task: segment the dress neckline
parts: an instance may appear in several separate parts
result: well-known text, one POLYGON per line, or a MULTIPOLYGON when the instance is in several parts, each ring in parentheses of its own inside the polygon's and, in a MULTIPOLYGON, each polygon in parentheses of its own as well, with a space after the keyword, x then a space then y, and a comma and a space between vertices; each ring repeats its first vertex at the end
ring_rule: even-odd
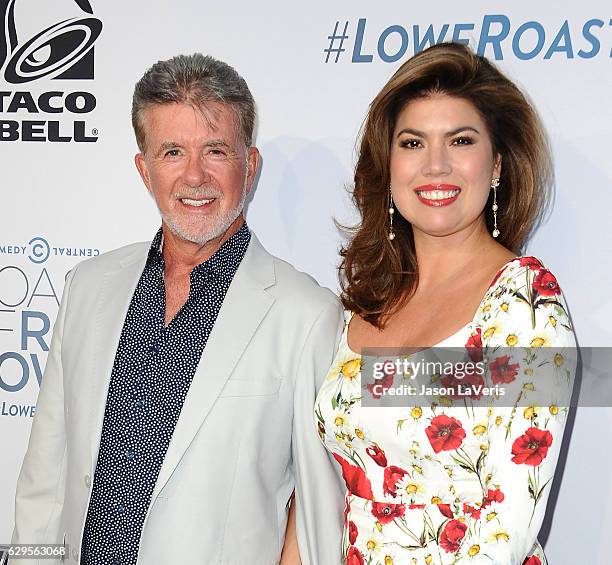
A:
MULTIPOLYGON (((446 342, 451 340, 466 331, 473 323, 484 301, 501 277, 511 264, 518 260, 519 261, 523 259, 534 259, 541 264, 541 263, 538 259, 531 256, 517 256, 506 262, 497 272, 492 279, 481 300, 471 320, 455 332, 429 347, 429 348, 438 347, 446 342)), ((362 355, 356 352, 349 346, 348 339, 348 330, 351 320, 354 315, 354 311, 345 311, 345 323, 342 338, 347 349, 355 355, 362 355)))

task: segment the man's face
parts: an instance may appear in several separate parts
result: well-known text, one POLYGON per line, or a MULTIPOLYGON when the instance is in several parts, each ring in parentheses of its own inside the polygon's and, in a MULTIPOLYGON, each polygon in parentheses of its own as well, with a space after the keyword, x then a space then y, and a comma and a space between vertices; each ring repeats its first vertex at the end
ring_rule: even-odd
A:
POLYGON ((146 151, 136 155, 136 165, 145 184, 155 200, 166 229, 180 240, 200 245, 218 241, 219 245, 239 228, 243 220, 242 211, 246 195, 251 189, 258 165, 259 153, 255 147, 246 148, 234 112, 227 106, 213 102, 204 109, 181 103, 150 105, 144 112, 144 125, 146 141, 146 151))

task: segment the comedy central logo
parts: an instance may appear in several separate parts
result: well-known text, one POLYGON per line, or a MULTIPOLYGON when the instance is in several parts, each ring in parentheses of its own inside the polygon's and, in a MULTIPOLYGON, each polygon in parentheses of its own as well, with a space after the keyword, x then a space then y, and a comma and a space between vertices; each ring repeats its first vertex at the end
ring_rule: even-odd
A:
MULTIPOLYGON (((31 1, 28 7, 23 0, 0 0, 0 17, 3 25, 0 29, 0 71, 5 82, 15 86, 28 85, 34 81, 89 80, 94 79, 94 45, 102 30, 102 22, 93 16, 93 10, 89 0, 57 0, 53 5, 59 12, 49 20, 48 6, 43 10, 35 10, 31 1), (36 32, 31 32, 37 22, 43 22, 36 32)), ((38 118, 40 113, 57 114, 83 114, 91 112, 97 106, 94 93, 84 91, 66 92, 58 89, 34 95, 30 90, 0 91, 0 112, 15 114, 26 112, 38 118)), ((11 120, 0 120, 0 141, 97 142, 97 130, 87 128, 85 121, 77 120, 70 124, 56 120, 11 120)))

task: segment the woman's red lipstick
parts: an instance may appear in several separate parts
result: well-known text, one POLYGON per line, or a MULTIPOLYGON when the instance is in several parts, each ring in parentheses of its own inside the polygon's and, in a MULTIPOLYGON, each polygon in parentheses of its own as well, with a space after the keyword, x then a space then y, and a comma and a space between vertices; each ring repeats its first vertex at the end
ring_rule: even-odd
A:
POLYGON ((419 200, 424 204, 434 207, 441 207, 446 206, 454 202, 458 197, 461 191, 459 187, 455 185, 443 184, 430 184, 428 185, 423 185, 416 188, 414 190, 419 200))

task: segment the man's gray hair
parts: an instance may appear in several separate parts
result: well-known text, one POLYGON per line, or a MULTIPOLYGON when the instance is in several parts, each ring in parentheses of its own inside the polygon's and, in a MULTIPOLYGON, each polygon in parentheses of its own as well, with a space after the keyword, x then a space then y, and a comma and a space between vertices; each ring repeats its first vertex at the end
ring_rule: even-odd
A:
POLYGON ((143 153, 146 149, 145 130, 143 120, 144 109, 155 104, 178 103, 186 103, 198 108, 204 108, 206 104, 213 102, 227 105, 234 111, 241 129, 246 147, 251 147, 256 114, 254 99, 245 81, 231 66, 210 56, 197 53, 191 55, 179 55, 168 60, 155 63, 136 84, 132 104, 132 122, 138 146, 143 153))

